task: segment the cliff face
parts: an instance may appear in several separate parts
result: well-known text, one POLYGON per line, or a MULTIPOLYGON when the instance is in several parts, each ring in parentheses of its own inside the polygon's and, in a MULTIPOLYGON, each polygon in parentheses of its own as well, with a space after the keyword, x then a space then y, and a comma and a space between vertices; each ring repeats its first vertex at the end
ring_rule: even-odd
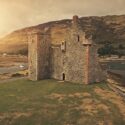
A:
MULTIPOLYGON (((84 17, 80 18, 81 25, 84 31, 88 34, 92 34, 93 38, 95 42, 101 45, 107 43, 105 42, 109 42, 111 43, 115 46, 122 44, 125 46, 125 15, 120 15, 122 16, 113 16, 95 17, 84 17)), ((55 21, 30 27, 15 31, 1 39, 0 40, 0 52, 15 53, 19 53, 22 51, 26 51, 28 47, 28 39, 27 34, 28 32, 37 31, 43 31, 47 28, 50 28, 51 30, 51 34, 53 41, 55 41, 54 45, 55 44, 58 44, 61 40, 64 32, 66 32, 71 25, 71 20, 62 20, 60 21, 55 21)))

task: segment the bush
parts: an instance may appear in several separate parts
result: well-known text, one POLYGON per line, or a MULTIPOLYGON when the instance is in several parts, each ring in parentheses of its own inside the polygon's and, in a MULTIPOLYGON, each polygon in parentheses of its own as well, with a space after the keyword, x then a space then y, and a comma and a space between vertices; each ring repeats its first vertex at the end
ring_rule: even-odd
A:
POLYGON ((116 53, 115 50, 115 48, 110 44, 105 44, 104 46, 98 49, 98 53, 100 57, 101 56, 109 55, 109 56, 116 53))
POLYGON ((16 74, 12 74, 12 77, 21 77, 23 75, 19 73, 14 73, 16 74))

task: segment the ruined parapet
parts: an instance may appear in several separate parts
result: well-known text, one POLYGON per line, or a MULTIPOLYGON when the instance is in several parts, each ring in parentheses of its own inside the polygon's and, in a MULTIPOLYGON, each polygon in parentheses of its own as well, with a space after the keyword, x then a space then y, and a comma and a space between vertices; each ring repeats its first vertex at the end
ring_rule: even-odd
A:
POLYGON ((34 81, 42 79, 49 78, 49 61, 50 57, 49 59, 50 53, 50 34, 45 33, 33 32, 34 33, 30 33, 29 38, 29 55, 28 53, 29 57, 29 79, 34 80, 34 81))

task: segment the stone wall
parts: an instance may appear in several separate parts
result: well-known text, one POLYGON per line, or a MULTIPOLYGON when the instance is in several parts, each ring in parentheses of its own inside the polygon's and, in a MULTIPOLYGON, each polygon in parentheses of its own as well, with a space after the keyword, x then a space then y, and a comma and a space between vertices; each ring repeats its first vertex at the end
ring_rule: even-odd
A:
POLYGON ((63 70, 62 55, 62 54, 61 50, 60 45, 56 46, 53 45, 51 48, 51 78, 53 78, 57 79, 62 80, 62 77, 61 77, 63 70))
POLYGON ((29 78, 32 80, 39 80, 41 79, 50 78, 50 34, 36 33, 31 33, 29 36, 29 78))
POLYGON ((84 32, 78 31, 80 30, 75 30, 75 29, 71 27, 66 33, 64 39, 61 40, 62 43, 65 42, 65 50, 61 50, 61 44, 59 44, 57 48, 57 46, 52 46, 51 59, 52 60, 51 63, 51 77, 57 79, 63 80, 65 76, 65 80, 68 81, 69 81, 77 83, 83 83, 84 81, 84 61, 85 53, 84 46, 82 44, 83 40, 85 39, 84 32))
POLYGON ((90 50, 89 55, 89 75, 88 79, 89 83, 92 83, 97 82, 97 83, 101 81, 104 81, 106 79, 106 75, 103 70, 102 70, 98 59, 97 52, 97 48, 95 44, 93 44, 88 48, 90 49, 89 52, 90 50))
POLYGON ((69 36, 66 42, 66 51, 67 52, 63 53, 63 59, 64 63, 63 72, 64 72, 66 76, 66 80, 69 81, 77 83, 83 83, 84 79, 84 55, 85 57, 84 52, 84 48, 82 44, 82 36, 83 38, 82 34, 81 34, 77 32, 74 35, 74 32, 70 32, 69 35, 69 36))
POLYGON ((38 41, 39 41, 37 46, 38 50, 38 79, 41 79, 50 78, 50 34, 42 34, 38 35, 38 41))
POLYGON ((32 33, 33 34, 29 34, 28 39, 28 52, 29 50, 28 55, 29 70, 29 79, 32 80, 37 80, 38 78, 37 77, 38 71, 37 62, 38 64, 37 59, 37 53, 38 55, 37 46, 37 35, 32 33))

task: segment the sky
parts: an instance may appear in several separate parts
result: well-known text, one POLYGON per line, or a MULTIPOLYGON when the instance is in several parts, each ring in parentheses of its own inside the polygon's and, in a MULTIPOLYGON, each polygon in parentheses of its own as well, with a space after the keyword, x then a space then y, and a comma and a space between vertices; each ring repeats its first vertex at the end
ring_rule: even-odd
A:
POLYGON ((2 37, 7 34, 15 30, 22 28, 39 24, 44 23, 50 21, 64 19, 71 19, 73 15, 86 16, 95 16, 114 15, 120 15, 125 14, 125 0, 0 0, 0 37, 2 37))

